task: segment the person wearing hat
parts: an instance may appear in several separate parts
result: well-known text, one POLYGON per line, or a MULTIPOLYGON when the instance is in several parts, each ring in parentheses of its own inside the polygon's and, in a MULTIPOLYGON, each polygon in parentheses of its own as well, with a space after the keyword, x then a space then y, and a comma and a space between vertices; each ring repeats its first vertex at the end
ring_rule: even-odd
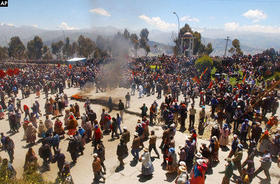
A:
POLYGON ((93 155, 94 161, 93 159, 92 167, 94 175, 94 181, 97 183, 99 183, 100 178, 102 178, 105 184, 105 177, 102 175, 101 170, 101 162, 100 158, 99 158, 97 153, 94 153, 93 155))
POLYGON ((238 108, 235 110, 233 118, 234 120, 233 132, 237 132, 238 130, 239 125, 242 123, 242 118, 244 114, 242 110, 240 105, 236 107, 238 108))
POLYGON ((167 156, 168 163, 167 167, 168 173, 175 173, 173 172, 177 171, 177 156, 175 150, 175 149, 176 148, 172 147, 168 149, 168 156, 167 154, 168 158, 167 156))
POLYGON ((123 140, 121 137, 120 142, 118 145, 116 154, 117 154, 119 162, 120 162, 120 167, 123 167, 124 165, 124 161, 123 163, 124 158, 128 155, 128 149, 126 143, 124 142, 124 138, 123 140))
POLYGON ((232 146, 231 144, 231 150, 228 156, 228 158, 231 158, 233 156, 237 149, 237 147, 239 143, 238 137, 235 133, 233 136, 232 146))
POLYGON ((220 134, 219 143, 222 148, 227 146, 229 142, 230 129, 227 123, 225 123, 224 125, 223 123, 223 128, 220 129, 220 134))
POLYGON ((179 166, 178 171, 179 169, 178 174, 177 178, 176 176, 175 183, 178 184, 186 184, 187 180, 188 182, 188 177, 187 170, 185 166, 179 166))
POLYGON ((127 144, 130 140, 130 131, 127 130, 127 127, 123 127, 123 132, 121 136, 122 141, 123 139, 124 144, 127 144))
POLYGON ((232 177, 233 173, 233 164, 231 158, 227 158, 225 159, 227 162, 228 163, 224 166, 226 166, 225 171, 221 172, 225 174, 222 181, 222 184, 229 184, 230 182, 230 178, 232 177))
POLYGON ((97 125, 95 125, 94 128, 94 132, 92 142, 92 144, 96 149, 97 145, 98 144, 102 141, 103 135, 101 130, 99 126, 97 125))
POLYGON ((249 133, 250 126, 248 122, 250 121, 247 119, 245 119, 241 126, 240 136, 240 140, 242 144, 246 144, 247 137, 248 131, 249 133))
POLYGON ((131 154, 132 154, 134 158, 133 158, 135 162, 136 160, 136 163, 139 159, 139 153, 141 144, 141 140, 140 137, 139 137, 137 132, 135 132, 134 135, 134 137, 131 148, 132 148, 131 150, 131 154))
POLYGON ((236 152, 235 151, 234 156, 232 160, 234 164, 235 168, 237 168, 240 175, 241 176, 242 176, 241 167, 241 162, 243 155, 243 146, 242 144, 238 144, 236 152))
POLYGON ((153 164, 151 160, 149 149, 145 147, 143 150, 144 152, 139 159, 140 162, 141 160, 142 164, 141 172, 143 176, 149 176, 153 174, 154 170, 153 164))
POLYGON ((256 122, 255 125, 254 123, 250 129, 249 139, 254 140, 257 144, 261 136, 263 130, 262 129, 260 122, 256 122))
POLYGON ((205 176, 208 166, 207 167, 209 160, 207 159, 197 159, 195 164, 193 168, 192 169, 190 177, 191 177, 190 184, 204 184, 205 182, 205 176))
POLYGON ((261 158, 260 160, 261 164, 261 166, 254 172, 253 177, 256 177, 260 172, 264 171, 264 172, 266 176, 268 181, 270 181, 271 180, 269 170, 271 166, 272 161, 271 159, 271 155, 267 149, 266 151, 265 149, 264 154, 261 158))

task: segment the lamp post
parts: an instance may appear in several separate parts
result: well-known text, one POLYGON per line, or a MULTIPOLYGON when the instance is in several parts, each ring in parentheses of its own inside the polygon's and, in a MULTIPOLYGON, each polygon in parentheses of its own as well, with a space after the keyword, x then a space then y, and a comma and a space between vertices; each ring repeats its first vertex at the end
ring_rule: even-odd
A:
POLYGON ((178 25, 178 43, 179 49, 179 53, 181 53, 181 49, 179 37, 180 31, 180 23, 178 14, 175 12, 172 13, 177 17, 178 25))

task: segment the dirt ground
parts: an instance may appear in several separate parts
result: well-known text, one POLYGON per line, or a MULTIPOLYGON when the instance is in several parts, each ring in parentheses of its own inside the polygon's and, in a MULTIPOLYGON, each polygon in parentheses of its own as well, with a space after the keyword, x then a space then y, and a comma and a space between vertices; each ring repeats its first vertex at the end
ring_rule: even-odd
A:
MULTIPOLYGON (((125 165, 123 170, 118 170, 117 167, 119 163, 116 156, 116 150, 119 139, 112 140, 110 135, 105 136, 103 141, 105 146, 106 156, 105 165, 107 169, 106 178, 106 183, 111 184, 116 184, 129 183, 134 184, 139 183, 158 184, 173 183, 176 176, 167 174, 161 167, 162 157, 159 159, 155 158, 153 162, 155 170, 152 178, 147 180, 140 177, 141 171, 141 163, 134 165, 130 162, 132 159, 131 153, 125 160, 125 165)), ((91 166, 93 158, 93 148, 90 143, 85 146, 84 155, 79 157, 75 166, 70 170, 75 184, 90 184, 93 180, 93 174, 91 166)), ((21 126, 19 133, 11 136, 15 143, 15 159, 13 165, 17 172, 17 177, 21 176, 23 171, 23 167, 27 150, 26 146, 26 142, 22 140, 23 136, 23 130, 21 126)), ((221 183, 223 176, 220 172, 224 171, 225 162, 224 159, 228 156, 228 151, 224 152, 220 150, 219 154, 220 162, 217 166, 213 168, 213 174, 207 175, 206 184, 212 184, 221 183)), ((124 98, 128 90, 123 88, 119 88, 112 91, 103 93, 95 93, 95 89, 89 92, 90 98, 98 99, 99 98, 107 98, 110 96, 118 101, 119 98, 125 101, 124 98)), ((132 112, 140 113, 140 107, 145 103, 149 108, 156 98, 155 95, 139 99, 137 92, 136 95, 131 97, 131 102, 130 107, 128 110, 132 112)), ((135 130, 136 120, 141 118, 133 114, 124 113, 124 121, 122 126, 126 126, 132 134, 135 130)), ((26 104, 30 107, 35 100, 39 100, 41 112, 44 113, 44 107, 46 99, 43 93, 40 98, 36 99, 33 93, 29 98, 22 100, 22 105, 26 104)), ((270 170, 271 176, 271 184, 276 184, 280 183, 280 168, 277 167, 276 163, 273 163, 270 170)), ((52 181, 56 180, 58 169, 56 164, 50 164, 50 171, 44 172, 43 175, 46 180, 52 181)), ((188 135, 187 131, 184 133, 177 131, 175 136, 176 150, 177 153, 179 145, 184 145, 186 135, 188 135)), ((67 151, 68 141, 64 138, 60 144, 61 151, 66 155, 66 161, 71 161, 70 155, 67 151)), ((0 132, 4 132, 6 136, 9 129, 9 124, 7 119, 5 119, 0 121, 0 132)), ((91 104, 91 106, 97 114, 99 121, 103 106, 96 104, 91 104)), ((205 135, 198 140, 199 144, 206 141, 209 137, 209 131, 212 125, 210 124, 205 131, 205 135)), ((254 179, 252 183, 266 183, 264 172, 258 175, 261 176, 254 179)), ((79 92, 78 88, 65 89, 68 97, 79 92)), ((162 135, 162 128, 159 126, 150 127, 150 130, 154 130, 159 137, 162 135)), ((74 100, 70 100, 70 105, 76 102, 80 105, 81 115, 84 111, 84 102, 78 102, 74 100)), ((260 166, 259 157, 255 158, 255 165, 256 169, 260 166)), ((3 158, 8 158, 8 154, 1 150, 0 155, 3 158)), ((38 156, 38 150, 41 144, 37 144, 33 147, 38 156)), ((116 116, 117 111, 113 110, 110 114, 112 116, 116 116)), ((244 150, 243 159, 244 161, 247 156, 246 150, 244 150)), ((159 138, 156 145, 159 146, 161 141, 159 138)), ((197 113, 195 126, 197 126, 198 113, 197 113)), ((42 159, 39 159, 39 164, 42 165, 42 159)), ((160 104, 163 98, 160 100, 155 100, 160 104)), ((131 141, 128 144, 130 152, 131 141)), ((44 121, 46 117, 39 117, 44 121)), ((188 118, 186 122, 186 128, 188 125, 188 118)), ((206 111, 209 111, 209 107, 206 107, 206 111)), ((156 156, 154 152, 152 152, 152 156, 156 156)), ((277 114, 280 114, 279 108, 278 110, 277 114)), ((239 173, 236 169, 234 173, 239 173)), ((145 142, 145 146, 149 143, 145 142)), ((79 119, 79 124, 82 122, 79 119)))

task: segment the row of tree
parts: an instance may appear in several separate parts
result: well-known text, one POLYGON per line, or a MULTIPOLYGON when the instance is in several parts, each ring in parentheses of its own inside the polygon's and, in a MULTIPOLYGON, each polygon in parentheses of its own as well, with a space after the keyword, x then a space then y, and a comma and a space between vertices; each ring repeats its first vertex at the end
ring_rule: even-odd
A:
POLYGON ((21 40, 20 37, 16 36, 12 37, 9 42, 8 47, 0 47, 0 60, 13 59, 17 59, 44 60, 51 60, 55 58, 58 59, 66 59, 75 56, 90 58, 97 58, 102 57, 108 55, 115 55, 119 53, 113 53, 116 51, 116 47, 120 47, 120 45, 124 45, 123 43, 124 41, 128 44, 127 53, 130 48, 134 49, 136 56, 138 48, 143 48, 146 52, 147 55, 150 51, 150 48, 148 44, 149 38, 149 32, 146 28, 141 31, 139 36, 134 33, 130 34, 126 28, 123 33, 119 32, 112 38, 104 38, 101 36, 96 37, 98 38, 94 41, 89 38, 82 35, 79 36, 77 41, 70 42, 70 38, 68 37, 63 41, 61 40, 51 43, 50 48, 47 46, 39 36, 35 36, 32 40, 28 41, 26 47, 21 40))

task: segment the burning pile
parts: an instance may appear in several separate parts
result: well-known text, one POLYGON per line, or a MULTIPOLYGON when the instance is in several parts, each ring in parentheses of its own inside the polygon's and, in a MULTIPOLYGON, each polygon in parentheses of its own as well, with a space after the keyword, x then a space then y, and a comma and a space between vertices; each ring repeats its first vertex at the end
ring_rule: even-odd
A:
POLYGON ((71 99, 78 100, 82 100, 83 98, 81 94, 79 93, 73 95, 72 94, 71 99))

